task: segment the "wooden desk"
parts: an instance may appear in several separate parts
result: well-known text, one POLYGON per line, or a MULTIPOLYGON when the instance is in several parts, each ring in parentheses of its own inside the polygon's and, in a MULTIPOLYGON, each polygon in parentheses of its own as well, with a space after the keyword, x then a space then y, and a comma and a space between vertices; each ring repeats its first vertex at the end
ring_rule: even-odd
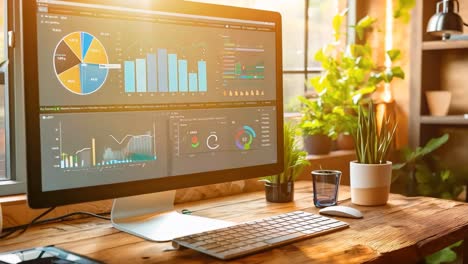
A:
MULTIPOLYGON (((366 262, 389 263, 413 263, 428 255, 468 236, 468 204, 425 197, 408 198, 398 195, 391 195, 388 205, 377 207, 362 207, 352 205, 349 198, 349 187, 342 187, 340 191, 340 204, 353 206, 363 212, 364 219, 340 219, 350 223, 350 228, 327 235, 298 242, 233 261, 235 263, 355 263, 366 262)), ((170 243, 153 243, 121 232, 111 227, 108 221, 88 218, 34 227, 19 237, 0 242, 0 252, 53 244, 72 251, 109 263, 215 263, 221 261, 191 250, 184 250, 168 252, 163 251, 170 247, 170 243)), ((318 213, 312 202, 311 182, 297 182, 294 203, 278 204, 266 203, 263 192, 256 192, 178 205, 178 209, 188 208, 198 215, 239 222, 250 220, 295 210, 302 210, 318 213)))

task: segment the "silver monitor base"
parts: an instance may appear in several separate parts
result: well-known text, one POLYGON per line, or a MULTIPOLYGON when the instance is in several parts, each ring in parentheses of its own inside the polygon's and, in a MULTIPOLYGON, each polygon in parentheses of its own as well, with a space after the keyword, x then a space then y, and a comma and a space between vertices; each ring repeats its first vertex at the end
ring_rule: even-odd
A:
POLYGON ((175 238, 196 233, 231 226, 235 223, 191 215, 180 214, 174 210, 175 191, 162 192, 142 195, 115 199, 113 205, 111 213, 111 221, 113 226, 117 229, 150 241, 161 242, 169 241, 175 238))

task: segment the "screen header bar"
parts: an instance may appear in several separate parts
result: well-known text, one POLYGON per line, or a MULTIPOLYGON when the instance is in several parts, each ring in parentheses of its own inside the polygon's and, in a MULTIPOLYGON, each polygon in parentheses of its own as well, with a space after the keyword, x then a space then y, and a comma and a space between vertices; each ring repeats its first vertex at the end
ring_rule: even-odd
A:
POLYGON ((147 14, 152 15, 157 15, 177 17, 185 18, 198 19, 213 20, 230 22, 245 23, 270 26, 275 26, 274 22, 259 21, 249 20, 233 19, 220 17, 215 17, 195 15, 176 13, 165 12, 159 11, 139 9, 123 7, 94 4, 81 3, 64 1, 54 0, 37 0, 37 4, 49 4, 66 6, 91 8, 95 9, 108 10, 123 12, 130 12, 147 14))

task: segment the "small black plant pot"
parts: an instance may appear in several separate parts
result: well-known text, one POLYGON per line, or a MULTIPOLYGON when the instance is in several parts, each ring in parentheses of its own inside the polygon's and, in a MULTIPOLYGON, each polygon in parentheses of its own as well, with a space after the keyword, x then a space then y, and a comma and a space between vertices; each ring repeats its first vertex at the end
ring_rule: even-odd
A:
POLYGON ((279 184, 266 182, 265 185, 266 200, 269 202, 282 203, 290 202, 293 201, 294 197, 294 182, 288 182, 279 184))

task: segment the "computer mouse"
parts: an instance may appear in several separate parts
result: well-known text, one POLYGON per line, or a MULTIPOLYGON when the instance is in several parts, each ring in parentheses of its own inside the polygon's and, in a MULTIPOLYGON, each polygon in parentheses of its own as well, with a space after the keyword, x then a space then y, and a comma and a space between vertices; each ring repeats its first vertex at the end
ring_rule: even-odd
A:
POLYGON ((347 206, 329 206, 331 207, 326 207, 319 210, 319 213, 322 214, 326 215, 342 217, 353 218, 361 218, 363 217, 362 213, 358 210, 347 206))

